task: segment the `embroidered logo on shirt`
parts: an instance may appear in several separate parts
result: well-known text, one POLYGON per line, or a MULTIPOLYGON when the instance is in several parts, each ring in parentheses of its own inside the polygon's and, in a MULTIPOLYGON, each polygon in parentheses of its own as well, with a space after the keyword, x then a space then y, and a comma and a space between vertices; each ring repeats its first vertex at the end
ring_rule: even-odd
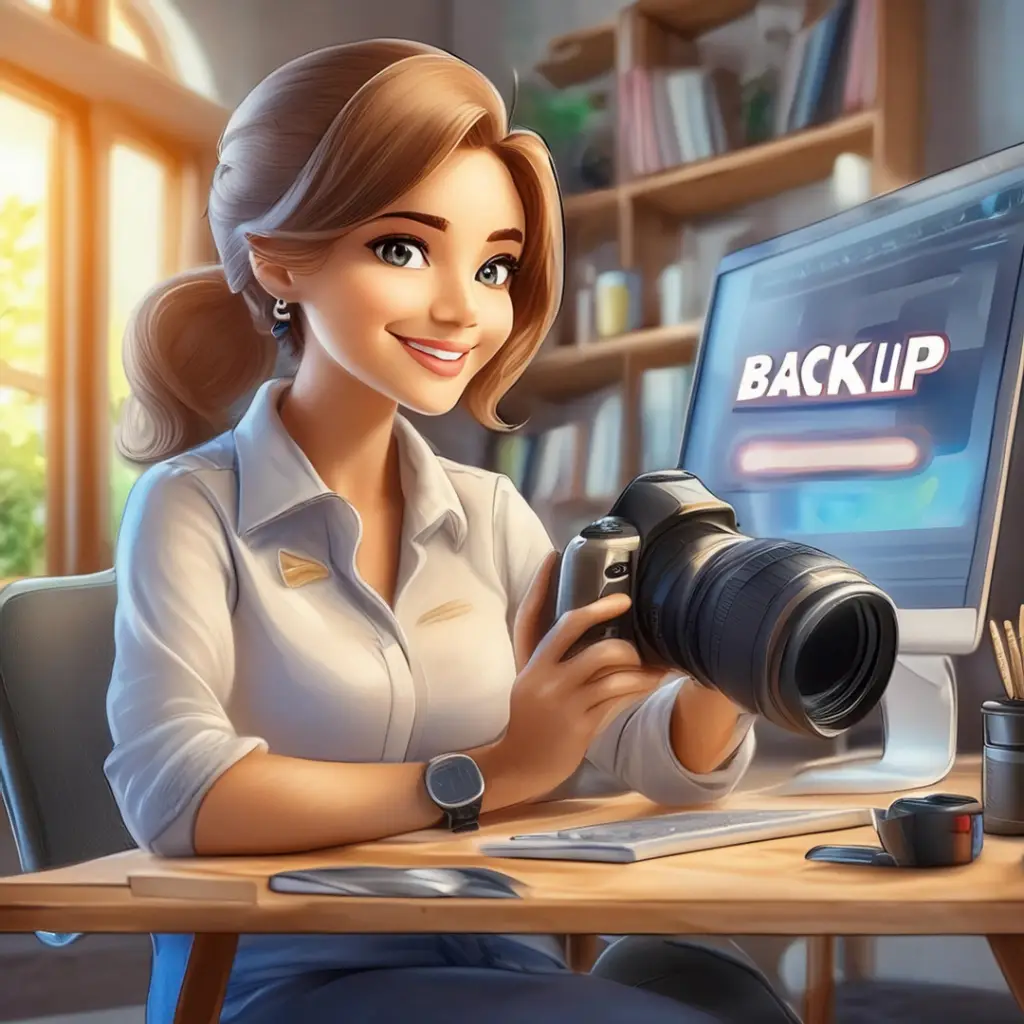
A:
POLYGON ((329 577, 330 571, 326 566, 315 560, 281 548, 278 555, 278 563, 281 576, 285 585, 291 588, 297 588, 312 582, 329 577))
POLYGON ((416 625, 424 625, 444 621, 469 613, 472 609, 472 605, 462 600, 453 600, 440 605, 420 616, 416 625))

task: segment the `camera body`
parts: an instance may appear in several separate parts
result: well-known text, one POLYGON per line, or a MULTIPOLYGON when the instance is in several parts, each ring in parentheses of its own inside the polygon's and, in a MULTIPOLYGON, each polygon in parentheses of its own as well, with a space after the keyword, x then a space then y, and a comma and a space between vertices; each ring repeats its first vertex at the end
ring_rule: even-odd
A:
MULTIPOLYGON (((645 663, 672 668, 654 646, 645 642, 645 631, 637 626, 636 618, 639 612, 636 584, 641 554, 658 536, 689 515, 707 517, 734 532, 737 527, 735 513, 731 506, 717 498, 693 474, 672 470, 647 473, 634 479, 621 494, 607 515, 583 528, 569 543, 562 555, 555 608, 556 618, 572 609, 582 607, 608 594, 627 593, 633 602, 626 613, 587 632, 570 651, 570 656, 585 647, 602 639, 621 638, 635 644, 645 663)), ((660 636, 662 624, 655 612, 650 623, 656 636, 660 636)))
POLYGON ((688 674, 706 686, 720 690, 741 707, 764 716, 787 730, 825 737, 845 731, 870 712, 883 695, 898 654, 897 611, 889 598, 853 568, 822 551, 791 541, 749 538, 739 533, 734 508, 711 493, 696 476, 678 469, 638 475, 622 492, 606 516, 588 525, 567 546, 562 557, 555 599, 556 617, 613 593, 627 593, 633 602, 625 614, 587 631, 568 653, 567 658, 603 639, 620 638, 634 643, 644 663, 688 674))

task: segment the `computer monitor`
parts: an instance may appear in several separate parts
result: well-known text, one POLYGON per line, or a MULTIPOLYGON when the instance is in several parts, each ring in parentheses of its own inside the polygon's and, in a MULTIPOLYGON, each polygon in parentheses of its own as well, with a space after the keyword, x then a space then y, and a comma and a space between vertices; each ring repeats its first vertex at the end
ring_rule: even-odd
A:
POLYGON ((1018 146, 911 185, 815 224, 731 254, 719 266, 697 362, 679 463, 735 508, 743 533, 799 540, 832 553, 857 568, 891 596, 899 609, 902 655, 883 702, 887 738, 882 763, 808 775, 793 791, 876 790, 876 784, 929 785, 946 775, 955 754, 956 700, 951 655, 973 652, 981 640, 1020 396, 1024 313, 1017 303, 1024 252, 1024 146, 1018 146))

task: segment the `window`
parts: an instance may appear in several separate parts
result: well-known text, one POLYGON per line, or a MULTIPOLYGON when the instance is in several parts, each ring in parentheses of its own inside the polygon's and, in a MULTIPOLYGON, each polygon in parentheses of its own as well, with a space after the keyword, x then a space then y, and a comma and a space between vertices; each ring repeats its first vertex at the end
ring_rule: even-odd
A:
POLYGON ((113 441, 122 403, 129 393, 121 359, 122 338, 132 310, 138 300, 154 285, 174 271, 176 261, 170 249, 167 228, 168 217, 175 204, 171 192, 173 174, 164 160, 130 144, 116 143, 111 151, 109 193, 109 227, 110 251, 107 382, 110 413, 109 432, 110 535, 115 535, 128 493, 138 474, 137 469, 120 458, 113 441))
POLYGON ((45 571, 46 469, 46 371, 50 277, 48 270, 52 173, 56 124, 51 113, 0 92, 0 122, 6 129, 0 136, 0 164, 5 170, 0 180, 0 578, 45 571))
POLYGON ((121 362, 121 338, 132 309, 152 285, 180 268, 210 259, 214 254, 202 213, 226 111, 208 99, 212 79, 186 26, 167 0, 25 0, 0 6, 0 234, 0 581, 21 575, 85 573, 108 567, 124 502, 138 472, 115 454, 114 429, 127 389, 121 362))

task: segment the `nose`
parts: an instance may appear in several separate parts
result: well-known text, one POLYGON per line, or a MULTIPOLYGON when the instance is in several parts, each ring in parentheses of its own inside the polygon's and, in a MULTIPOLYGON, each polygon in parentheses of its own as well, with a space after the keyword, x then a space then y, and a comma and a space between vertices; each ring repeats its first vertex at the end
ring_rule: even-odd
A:
POLYGON ((447 273, 439 276, 438 286, 431 304, 430 311, 431 318, 438 323, 460 328, 470 328, 477 325, 478 312, 474 297, 473 281, 465 281, 460 273, 447 273))

